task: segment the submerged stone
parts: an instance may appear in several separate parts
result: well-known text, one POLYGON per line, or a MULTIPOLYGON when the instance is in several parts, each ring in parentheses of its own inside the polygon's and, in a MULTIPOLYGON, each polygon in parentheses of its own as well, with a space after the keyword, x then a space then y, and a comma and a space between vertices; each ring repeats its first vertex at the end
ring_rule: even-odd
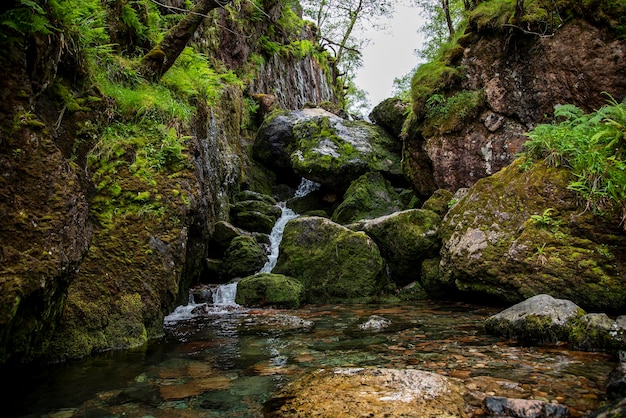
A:
POLYGON ((467 416, 464 410, 464 402, 459 389, 445 377, 434 373, 411 369, 336 368, 317 370, 290 384, 265 404, 264 411, 266 417, 292 417, 315 416, 333 417, 337 416, 385 416, 458 418, 467 416))

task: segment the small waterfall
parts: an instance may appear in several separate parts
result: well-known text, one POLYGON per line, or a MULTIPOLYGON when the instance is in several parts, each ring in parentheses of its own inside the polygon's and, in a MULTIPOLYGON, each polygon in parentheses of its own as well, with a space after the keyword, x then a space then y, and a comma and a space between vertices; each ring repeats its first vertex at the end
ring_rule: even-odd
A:
POLYGON ((276 223, 273 228, 270 235, 270 253, 268 257, 268 260, 260 271, 262 273, 270 273, 276 264, 277 259, 278 259, 280 243, 282 239, 284 228, 289 221, 297 217, 298 215, 290 209, 285 206, 284 203, 279 204, 283 213, 276 223))
MULTIPOLYGON (((182 320, 194 318, 201 313, 221 314, 240 311, 244 309, 235 302, 237 287, 237 282, 234 281, 227 284, 211 286, 210 290, 210 294, 212 301, 212 305, 207 305, 207 303, 196 303, 192 293, 190 292, 188 304, 179 306, 169 315, 165 317, 165 324, 172 323, 182 320)), ((279 248, 285 226, 290 220, 300 216, 288 208, 283 201, 278 204, 281 209, 281 216, 277 221, 272 230, 270 236, 270 252, 268 260, 259 273, 270 273, 275 266, 279 255, 279 248)), ((318 183, 303 178, 293 197, 303 197, 321 187, 318 183)))
POLYGON ((211 289, 211 294, 213 302, 213 305, 217 306, 230 307, 237 307, 239 306, 235 301, 237 286, 237 281, 226 284, 217 286, 216 286, 211 289))

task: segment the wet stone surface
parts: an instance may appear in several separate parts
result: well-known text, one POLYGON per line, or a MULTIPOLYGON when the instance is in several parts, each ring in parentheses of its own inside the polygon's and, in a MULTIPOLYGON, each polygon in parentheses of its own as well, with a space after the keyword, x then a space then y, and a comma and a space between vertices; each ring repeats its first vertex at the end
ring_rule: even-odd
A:
POLYGON ((536 401, 542 405, 555 404, 567 408, 571 417, 582 417, 603 404, 609 374, 617 364, 610 354, 573 351, 559 345, 527 347, 513 341, 487 335, 483 329, 484 320, 500 310, 458 303, 439 303, 425 301, 404 305, 383 306, 369 305, 339 305, 309 306, 296 310, 254 310, 190 307, 188 316, 166 323, 166 335, 162 341, 137 350, 115 352, 68 364, 16 371, 11 379, 12 387, 3 391, 9 416, 53 416, 200 417, 264 417, 263 409, 268 400, 292 383, 317 370, 336 368, 394 369, 400 373, 410 370, 434 373, 444 377, 458 388, 464 404, 464 413, 469 417, 491 417, 485 401, 496 397, 536 401))

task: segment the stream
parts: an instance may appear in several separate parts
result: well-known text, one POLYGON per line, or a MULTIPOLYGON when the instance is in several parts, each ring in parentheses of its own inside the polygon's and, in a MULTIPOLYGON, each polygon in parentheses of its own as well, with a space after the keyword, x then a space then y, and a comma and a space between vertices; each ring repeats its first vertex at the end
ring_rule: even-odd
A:
POLYGON ((52 417, 262 417, 263 404, 271 395, 290 381, 309 371, 334 366, 413 368, 436 372, 461 382, 468 392, 466 401, 478 410, 481 394, 556 401, 569 407, 572 417, 581 416, 598 407, 603 398, 607 375, 616 365, 608 354, 571 351, 559 346, 543 347, 526 347, 483 334, 482 322, 497 310, 457 302, 423 301, 412 304, 307 306, 297 310, 248 310, 232 305, 193 310, 203 304, 192 304, 167 320, 164 338, 139 349, 101 354, 84 360, 19 371, 6 380, 12 385, 3 391, 3 416, 52 417), (269 326, 268 319, 286 315, 295 316, 315 324, 309 328, 298 330, 269 326), (393 323, 385 332, 364 333, 357 327, 373 315, 382 316, 393 323))
MULTIPOLYGON (((308 372, 329 367, 366 367, 425 370, 447 376, 461 385, 468 411, 474 417, 484 416, 481 406, 485 396, 499 396, 557 402, 568 407, 572 417, 581 417, 598 408, 603 400, 608 374, 617 365, 610 354, 573 351, 563 346, 529 347, 484 334, 484 320, 502 309, 451 301, 422 301, 384 305, 309 305, 296 310, 246 309, 235 303, 236 283, 204 287, 205 301, 196 302, 191 295, 187 305, 180 306, 165 319, 163 338, 136 349, 104 353, 82 360, 41 367, 31 366, 7 371, 3 375, 9 387, 2 390, 2 416, 9 417, 263 417, 264 403, 285 385, 308 372), (391 325, 379 330, 365 331, 359 326, 374 319, 391 325)), ((295 214, 283 206, 283 215, 272 234, 272 250, 263 272, 270 272, 277 257, 282 228, 295 214)))

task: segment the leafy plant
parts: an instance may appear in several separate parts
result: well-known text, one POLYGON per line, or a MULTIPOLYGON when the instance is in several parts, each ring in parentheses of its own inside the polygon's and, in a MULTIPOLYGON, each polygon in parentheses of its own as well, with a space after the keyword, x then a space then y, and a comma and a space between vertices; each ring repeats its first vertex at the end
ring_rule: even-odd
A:
POLYGON ((556 123, 539 125, 526 135, 531 139, 524 144, 526 156, 534 160, 543 159, 551 166, 563 166, 569 168, 577 179, 569 184, 569 188, 577 192, 584 199, 586 208, 601 213, 616 207, 622 209, 622 220, 626 215, 626 161, 624 160, 626 147, 626 105, 610 98, 609 103, 597 111, 587 114, 573 105, 563 105, 555 108, 556 123))
POLYGON ((529 217, 538 227, 547 228, 553 226, 557 227, 560 223, 560 220, 553 219, 551 215, 555 212, 555 208, 546 208, 542 214, 534 214, 529 217))

